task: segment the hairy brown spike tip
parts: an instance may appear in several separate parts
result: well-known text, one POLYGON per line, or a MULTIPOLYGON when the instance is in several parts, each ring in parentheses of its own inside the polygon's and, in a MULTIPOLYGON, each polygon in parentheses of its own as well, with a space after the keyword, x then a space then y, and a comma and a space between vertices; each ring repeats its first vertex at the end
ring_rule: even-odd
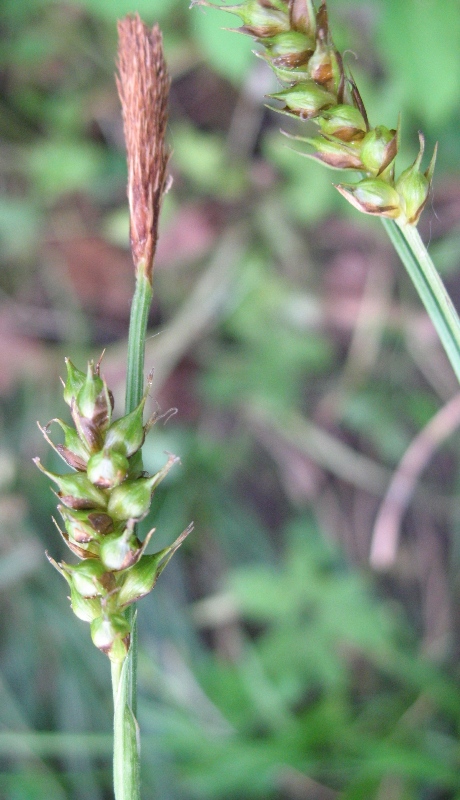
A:
POLYGON ((136 270, 143 270, 151 282, 153 270, 153 263, 158 235, 158 223, 162 197, 165 191, 169 153, 165 141, 167 121, 167 108, 170 82, 164 57, 161 31, 156 24, 151 30, 143 23, 138 14, 123 18, 118 24, 118 67, 117 86, 122 108, 128 167, 128 196, 130 211, 130 236, 132 253, 136 270))

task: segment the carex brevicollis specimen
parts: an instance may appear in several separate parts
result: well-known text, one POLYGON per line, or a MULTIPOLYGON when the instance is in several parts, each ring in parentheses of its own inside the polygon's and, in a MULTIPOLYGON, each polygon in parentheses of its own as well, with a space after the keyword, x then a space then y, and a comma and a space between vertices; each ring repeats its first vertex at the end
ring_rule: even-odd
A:
POLYGON ((126 414, 113 421, 113 399, 100 370, 100 363, 89 362, 86 372, 79 371, 67 358, 67 377, 64 383, 64 399, 70 407, 74 428, 57 418, 42 429, 44 436, 73 471, 63 475, 48 472, 36 458, 37 466, 57 484, 58 507, 64 529, 60 531, 68 547, 81 561, 76 565, 50 560, 69 583, 71 604, 76 616, 91 623, 92 640, 113 662, 122 663, 128 653, 134 620, 124 613, 126 608, 151 591, 159 574, 189 531, 190 527, 170 546, 150 556, 144 553, 153 530, 140 542, 134 527, 149 512, 153 491, 178 459, 171 455, 162 469, 152 477, 143 472, 141 449, 146 433, 156 418, 143 423, 143 411, 151 378, 145 391, 143 384, 144 345, 148 311, 152 295, 153 265, 158 233, 159 212, 166 187, 169 152, 165 141, 169 84, 160 29, 156 25, 150 29, 135 15, 126 17, 118 23, 119 40, 117 86, 121 102, 127 153, 131 248, 135 270, 136 286, 132 307, 129 341, 126 414), (52 423, 61 427, 64 443, 53 444, 49 434, 52 423))
POLYGON ((296 118, 315 121, 320 129, 316 136, 294 138, 311 146, 314 152, 309 155, 332 168, 358 171, 364 174, 360 180, 351 184, 340 183, 336 188, 351 204, 364 213, 392 219, 404 224, 416 225, 428 198, 436 156, 436 148, 426 172, 420 172, 425 137, 419 133, 420 148, 414 163, 395 178, 395 160, 399 145, 399 129, 390 129, 382 125, 371 127, 363 101, 351 73, 345 69, 342 57, 335 47, 330 33, 326 3, 322 0, 317 10, 311 0, 247 0, 237 5, 217 5, 206 0, 192 0, 192 5, 214 6, 239 16, 243 24, 238 30, 254 38, 264 49, 256 54, 267 61, 283 88, 269 97, 279 103, 274 109, 296 118))
POLYGON ((114 420, 112 395, 101 372, 100 363, 89 362, 85 373, 67 360, 67 376, 64 385, 64 399, 70 407, 73 426, 57 418, 42 429, 44 436, 73 471, 63 475, 50 472, 36 459, 37 466, 56 484, 62 523, 56 524, 69 548, 80 561, 76 564, 50 560, 69 584, 71 605, 77 616, 90 623, 93 643, 110 658, 114 707, 114 752, 113 767, 115 800, 140 800, 140 765, 139 728, 136 718, 137 694, 136 667, 137 655, 135 602, 152 590, 159 575, 191 529, 191 524, 173 544, 153 554, 146 554, 145 550, 154 531, 150 531, 142 542, 137 536, 136 525, 148 512, 155 489, 178 459, 171 454, 162 469, 152 476, 144 472, 141 450, 147 431, 158 418, 158 414, 144 423, 143 413, 151 378, 144 389, 144 357, 148 315, 153 293, 153 272, 160 208, 168 183, 167 168, 169 155, 166 139, 169 80, 164 57, 161 31, 157 25, 149 29, 136 14, 125 17, 118 24, 119 41, 117 86, 121 103, 127 154, 131 252, 133 257, 135 285, 129 324, 125 414, 114 420), (61 429, 61 443, 54 444, 50 434, 57 424, 61 429))

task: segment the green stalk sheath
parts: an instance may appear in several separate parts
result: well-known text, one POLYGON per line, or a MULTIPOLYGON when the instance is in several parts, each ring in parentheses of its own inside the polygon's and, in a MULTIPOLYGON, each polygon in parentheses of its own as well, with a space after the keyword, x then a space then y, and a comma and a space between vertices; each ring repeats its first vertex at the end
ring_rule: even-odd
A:
POLYGON ((131 309, 128 343, 127 368, 127 378, 125 404, 125 413, 130 413, 139 403, 142 398, 144 390, 144 360, 145 340, 149 310, 153 295, 152 284, 142 269, 138 269, 137 274, 135 292, 133 298, 131 309))
POLYGON ((394 221, 382 218, 382 222, 391 241, 399 255, 417 291, 436 330, 454 371, 460 383, 460 320, 456 310, 415 226, 407 224, 399 225, 394 221))
MULTIPOLYGON (((137 711, 137 629, 135 604, 128 608, 126 614, 131 627, 131 640, 129 652, 123 664, 112 664, 112 682, 114 702, 114 756, 113 765, 115 800, 140 800, 140 758, 138 728, 135 715, 137 711)), ((136 284, 131 309, 128 343, 126 397, 125 403, 126 413, 131 412, 140 403, 144 390, 144 361, 145 341, 149 311, 153 295, 152 285, 140 264, 136 276, 136 284)))
POLYGON ((112 680, 114 711, 114 735, 113 768, 114 791, 116 800, 140 800, 140 778, 139 739, 137 722, 129 704, 129 657, 121 664, 112 662, 112 680))

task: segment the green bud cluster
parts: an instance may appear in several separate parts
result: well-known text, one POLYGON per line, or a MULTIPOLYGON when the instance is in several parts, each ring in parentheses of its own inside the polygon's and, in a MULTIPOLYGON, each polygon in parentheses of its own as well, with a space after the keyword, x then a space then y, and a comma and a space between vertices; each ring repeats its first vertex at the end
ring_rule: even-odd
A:
POLYGON ((156 419, 155 415, 144 425, 143 414, 150 382, 140 403, 132 412, 112 421, 113 397, 100 373, 100 364, 89 363, 86 373, 77 369, 70 360, 66 360, 67 376, 64 386, 64 399, 70 407, 74 428, 55 418, 41 430, 46 440, 73 471, 62 475, 47 471, 37 458, 34 463, 57 485, 58 510, 63 521, 64 531, 54 521, 67 546, 81 561, 75 565, 50 560, 69 585, 71 606, 76 616, 90 624, 93 643, 114 662, 122 662, 127 654, 130 642, 130 625, 123 612, 130 605, 149 593, 153 588, 159 575, 192 528, 188 527, 173 544, 152 555, 146 555, 145 550, 154 530, 150 531, 142 542, 136 537, 135 526, 149 511, 154 490, 178 459, 171 455, 162 469, 150 477, 143 471, 141 449, 146 434, 156 419), (64 442, 56 445, 48 434, 54 422, 60 427, 64 436, 64 442))
MULTIPOLYGON (((395 219, 401 224, 416 224, 429 196, 436 157, 436 147, 426 172, 420 172, 420 166, 424 149, 424 139, 420 133, 420 151, 413 164, 395 179, 395 160, 399 145, 399 129, 389 129, 384 126, 371 127, 362 99, 352 76, 346 73, 341 55, 335 48, 330 34, 326 2, 322 0, 317 11, 311 0, 245 0, 237 5, 216 7, 239 16, 243 24, 238 30, 253 37, 264 49, 258 54, 270 65, 283 88, 269 97, 281 103, 275 110, 297 118, 314 120, 320 128, 319 136, 312 137, 291 136, 311 146, 315 152, 304 154, 334 169, 359 171, 364 175, 358 183, 336 185, 337 189, 351 204, 364 213, 395 219)), ((209 0, 192 0, 192 5, 215 6, 209 0)))

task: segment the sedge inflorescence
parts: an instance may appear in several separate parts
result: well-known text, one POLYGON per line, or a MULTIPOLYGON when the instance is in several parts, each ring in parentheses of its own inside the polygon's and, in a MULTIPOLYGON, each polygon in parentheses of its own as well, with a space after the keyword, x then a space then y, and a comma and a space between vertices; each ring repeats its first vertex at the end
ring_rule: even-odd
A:
POLYGON ((65 530, 58 529, 70 550, 81 560, 75 565, 49 559, 69 584, 71 606, 77 617, 90 623, 93 643, 114 662, 123 663, 129 649, 131 628, 124 611, 130 605, 149 593, 153 588, 159 575, 191 529, 187 528, 173 544, 154 554, 145 554, 146 547, 155 529, 151 529, 142 543, 135 533, 135 525, 149 513, 153 492, 179 458, 170 455, 163 469, 151 476, 143 471, 141 448, 148 430, 159 417, 154 416, 144 425, 143 413, 150 382, 139 405, 131 412, 116 420, 112 419, 113 397, 100 373, 100 365, 89 361, 86 373, 76 368, 70 360, 66 360, 67 376, 64 386, 64 399, 70 407, 74 428, 57 418, 41 429, 47 441, 73 471, 62 475, 46 470, 37 457, 34 462, 58 487, 59 510, 65 530), (64 435, 64 444, 54 444, 48 434, 53 423, 60 427, 64 435))
POLYGON ((132 254, 136 270, 143 270, 152 284, 153 265, 158 236, 159 215, 163 196, 167 186, 167 171, 169 151, 165 141, 168 115, 168 99, 170 82, 164 57, 161 31, 157 24, 150 29, 143 23, 138 14, 123 18, 118 24, 119 43, 118 50, 118 69, 117 86, 122 108, 123 122, 127 153, 128 175, 128 196, 130 212, 130 237, 132 254))
POLYGON ((351 74, 347 74, 342 57, 335 47, 330 33, 326 3, 322 0, 317 11, 311 0, 247 0, 237 5, 216 6, 208 0, 192 0, 192 5, 216 7, 239 16, 243 24, 238 31, 253 37, 264 49, 258 53, 271 67, 282 87, 280 91, 268 96, 282 104, 274 110, 304 120, 313 120, 320 126, 318 135, 310 137, 292 137, 311 146, 314 152, 309 156, 334 169, 359 171, 364 174, 359 182, 335 186, 351 204, 364 213, 396 220, 400 224, 416 224, 428 199, 436 157, 436 148, 426 172, 421 172, 420 167, 424 151, 424 136, 419 134, 420 143, 419 152, 413 164, 395 178, 395 160, 399 146, 399 129, 390 129, 383 125, 371 126, 360 94, 351 74))

